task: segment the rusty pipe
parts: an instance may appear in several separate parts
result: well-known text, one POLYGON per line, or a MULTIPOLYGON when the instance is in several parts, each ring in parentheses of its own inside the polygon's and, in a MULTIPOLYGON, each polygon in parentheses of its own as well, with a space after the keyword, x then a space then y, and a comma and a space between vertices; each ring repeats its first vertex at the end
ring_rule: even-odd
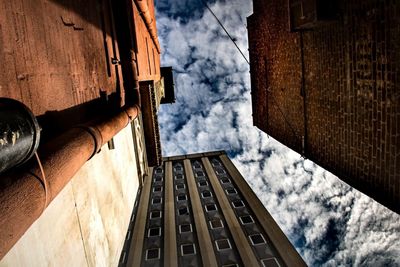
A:
POLYGON ((51 141, 40 149, 41 162, 42 168, 41 170, 36 161, 32 160, 28 163, 23 170, 4 177, 0 177, 0 259, 2 259, 5 255, 34 222, 36 221, 48 205, 58 194, 85 163, 89 159, 108 141, 128 124, 132 120, 139 114, 140 108, 136 105, 125 108, 119 113, 97 122, 89 123, 80 127, 73 128, 57 138, 51 141), (42 171, 45 173, 45 179, 42 178, 42 171))
POLYGON ((153 41, 157 49, 158 53, 160 53, 160 45, 159 45, 157 32, 155 19, 153 18, 152 17, 146 0, 135 0, 135 2, 141 14, 146 26, 153 41))

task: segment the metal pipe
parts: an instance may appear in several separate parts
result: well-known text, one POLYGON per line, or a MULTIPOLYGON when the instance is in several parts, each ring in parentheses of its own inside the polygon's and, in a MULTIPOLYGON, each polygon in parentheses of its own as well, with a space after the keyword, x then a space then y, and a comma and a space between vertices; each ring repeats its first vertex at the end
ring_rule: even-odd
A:
POLYGON ((158 53, 160 53, 160 45, 159 45, 157 32, 155 19, 153 19, 153 18, 148 7, 147 1, 143 0, 135 0, 135 2, 142 16, 146 26, 153 41, 157 49, 158 53))
POLYGON ((5 177, 0 177, 0 259, 2 259, 5 255, 41 214, 48 205, 58 194, 84 164, 90 158, 99 151, 102 146, 127 125, 132 120, 137 117, 140 110, 139 106, 133 104, 133 106, 125 108, 119 113, 97 122, 93 122, 72 129, 40 148, 41 164, 42 170, 37 162, 33 160, 29 161, 23 170, 16 172, 5 177), (41 177, 44 172, 45 178, 41 177))

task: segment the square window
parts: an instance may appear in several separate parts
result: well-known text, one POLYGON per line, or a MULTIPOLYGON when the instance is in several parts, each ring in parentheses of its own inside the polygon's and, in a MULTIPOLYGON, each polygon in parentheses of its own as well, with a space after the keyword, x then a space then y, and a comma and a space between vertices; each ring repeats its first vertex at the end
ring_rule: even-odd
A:
POLYGON ((252 217, 253 216, 248 215, 243 216, 239 217, 239 219, 243 225, 245 224, 249 224, 254 223, 254 221, 252 217))
POLYGON ((255 235, 250 235, 249 237, 251 241, 252 244, 254 245, 265 244, 266 242, 262 234, 253 234, 255 235))
POLYGON ((215 160, 211 160, 213 161, 211 162, 214 167, 219 166, 221 166, 221 164, 218 160, 214 159, 215 160))
POLYGON ((218 168, 217 170, 216 168, 216 173, 217 175, 221 175, 226 173, 224 169, 218 168))
POLYGON ((189 213, 189 211, 187 207, 182 207, 178 209, 178 214, 181 215, 188 215, 189 213))
POLYGON ((203 171, 197 171, 195 172, 196 176, 197 177, 201 177, 205 176, 203 171))
POLYGON ((271 257, 273 258, 262 259, 261 262, 263 267, 280 267, 280 265, 276 259, 276 258, 271 257))
POLYGON ((232 202, 232 203, 235 208, 240 208, 245 206, 242 200, 236 200, 232 202))
POLYGON ((217 240, 215 241, 216 245, 218 251, 231 249, 232 248, 229 240, 227 239, 220 239, 222 240, 217 240))
POLYGON ((200 187, 208 186, 208 182, 206 181, 201 181, 197 184, 199 184, 199 188, 200 187))
POLYGON ((148 237, 156 237, 161 236, 161 227, 156 227, 154 228, 149 228, 148 233, 148 237))
POLYGON ((155 172, 157 173, 155 174, 162 174, 163 173, 163 169, 160 167, 158 168, 157 168, 155 172))
POLYGON ((212 220, 209 222, 212 230, 213 229, 223 228, 224 226, 222 221, 218 219, 214 220, 212 220))
POLYGON ((161 187, 163 186, 156 186, 153 188, 153 192, 161 192, 163 188, 161 187))
POLYGON ((205 210, 208 212, 215 211, 217 210, 217 206, 214 204, 207 204, 209 205, 205 205, 205 210))
POLYGON ((156 248, 154 249, 147 249, 146 252, 146 260, 153 260, 160 259, 160 248, 156 248))
POLYGON ((182 245, 181 246, 181 250, 182 256, 193 255, 197 254, 196 253, 196 250, 194 244, 184 244, 182 245))
POLYGON ((155 177, 154 180, 154 182, 162 182, 163 178, 161 177, 155 177))
POLYGON ((226 184, 231 182, 229 178, 225 177, 221 178, 220 180, 222 184, 226 184))
POLYGON ((182 171, 182 166, 181 165, 177 165, 174 167, 175 171, 182 171))
POLYGON ((162 198, 158 197, 156 197, 152 199, 152 204, 161 204, 162 202, 162 198))
POLYGON ((176 181, 177 180, 183 179, 183 174, 176 174, 175 177, 176 181))
POLYGON ((227 194, 230 195, 237 194, 237 193, 236 189, 232 187, 233 188, 226 189, 227 194))
POLYGON ((154 219, 161 218, 162 216, 162 212, 160 211, 152 211, 150 214, 150 219, 154 219))
POLYGON ((185 189, 185 184, 177 184, 176 186, 176 190, 183 189, 185 189))
POLYGON ((197 161, 196 160, 193 164, 193 167, 196 169, 201 169, 201 164, 197 161))
POLYGON ((210 191, 206 190, 201 193, 202 198, 208 198, 212 197, 212 193, 210 191))
POLYGON ((180 194, 177 196, 177 200, 178 202, 187 200, 187 196, 184 194, 180 194))
POLYGON ((182 224, 184 225, 179 225, 179 232, 182 233, 192 232, 193 231, 192 229, 192 225, 190 224, 182 224))

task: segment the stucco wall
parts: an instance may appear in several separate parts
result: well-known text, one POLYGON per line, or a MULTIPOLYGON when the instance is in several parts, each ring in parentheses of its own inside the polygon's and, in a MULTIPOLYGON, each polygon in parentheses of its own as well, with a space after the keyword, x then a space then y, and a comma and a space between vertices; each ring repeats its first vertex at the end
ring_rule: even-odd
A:
POLYGON ((25 234, 1 261, 0 266, 117 266, 127 230, 139 183, 137 172, 136 159, 130 124, 114 138, 115 150, 109 150, 107 145, 102 148, 101 152, 88 161, 25 234))

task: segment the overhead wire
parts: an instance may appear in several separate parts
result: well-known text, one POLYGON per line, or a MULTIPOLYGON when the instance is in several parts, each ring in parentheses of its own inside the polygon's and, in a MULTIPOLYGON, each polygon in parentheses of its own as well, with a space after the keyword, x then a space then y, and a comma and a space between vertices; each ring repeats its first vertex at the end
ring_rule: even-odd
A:
POLYGON ((247 63, 247 64, 251 65, 250 64, 248 60, 245 56, 241 49, 239 47, 229 33, 222 23, 216 15, 204 0, 201 0, 201 1, 204 5, 207 8, 217 21, 218 23, 225 32, 229 38, 233 43, 244 59, 247 63))

